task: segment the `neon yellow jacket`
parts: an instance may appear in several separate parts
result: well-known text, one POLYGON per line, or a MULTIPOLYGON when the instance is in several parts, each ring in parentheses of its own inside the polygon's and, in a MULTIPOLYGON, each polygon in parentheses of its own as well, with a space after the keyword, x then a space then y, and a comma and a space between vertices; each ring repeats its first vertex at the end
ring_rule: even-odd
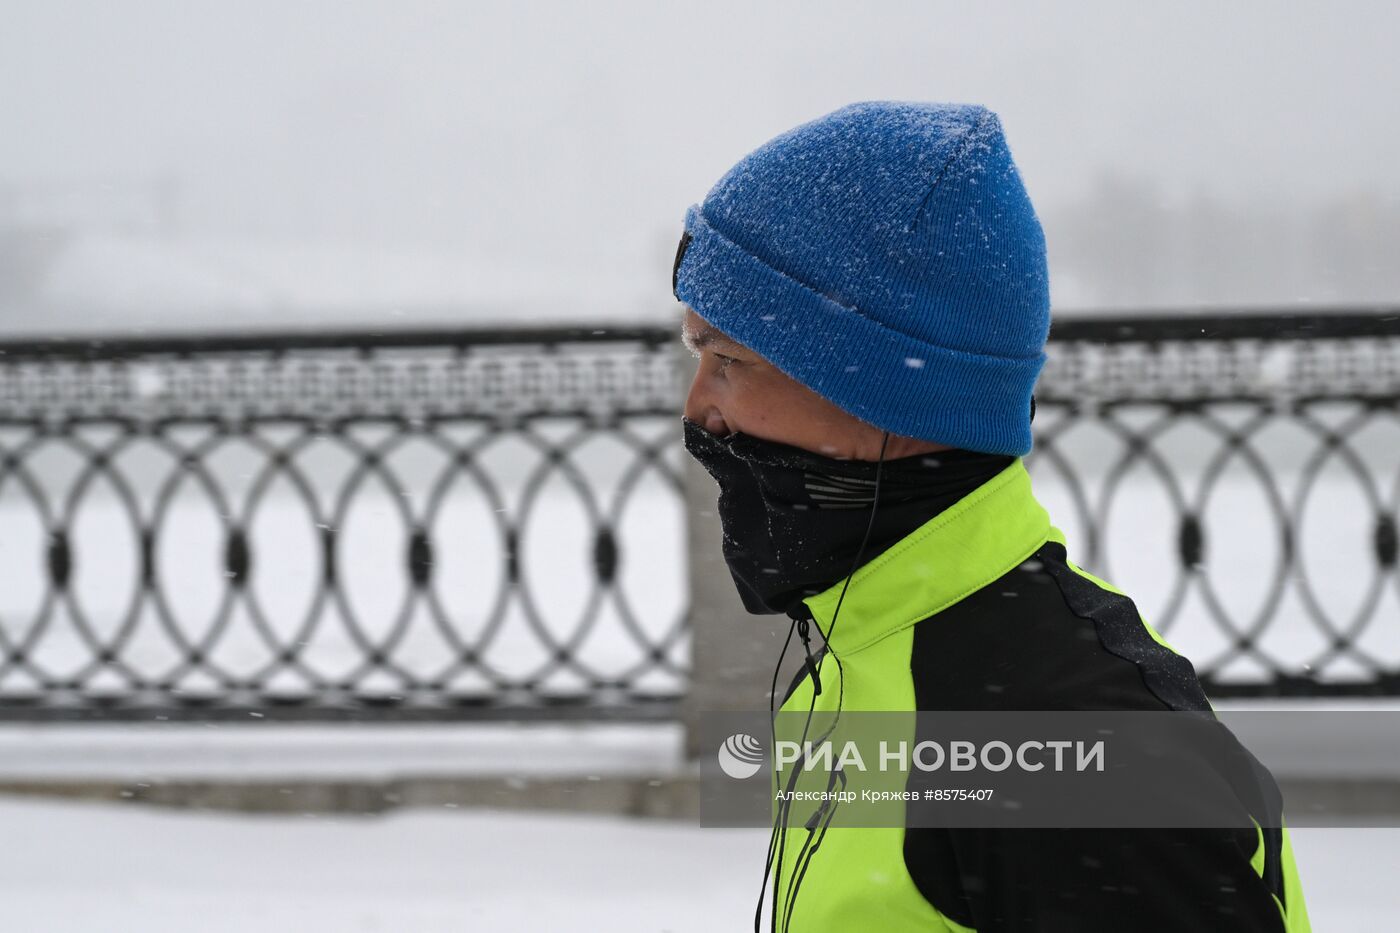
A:
MULTIPOLYGON (((844 710, 1211 709, 1191 664, 1160 637, 1123 592, 1070 562, 1064 536, 1035 497, 1023 461, 1019 460, 858 569, 847 588, 834 632, 830 624, 842 584, 804 600, 841 663, 820 664, 821 689, 814 698, 809 672, 800 673, 782 704, 782 711, 835 710, 839 692, 844 710)), ((1065 829, 831 828, 807 863, 791 900, 796 859, 786 858, 775 881, 778 928, 809 933, 828 931, 1035 933, 1254 931, 1309 933, 1310 927, 1287 828, 1261 829, 1065 829)), ((799 852, 809 832, 799 819, 786 831, 786 852, 799 852)))

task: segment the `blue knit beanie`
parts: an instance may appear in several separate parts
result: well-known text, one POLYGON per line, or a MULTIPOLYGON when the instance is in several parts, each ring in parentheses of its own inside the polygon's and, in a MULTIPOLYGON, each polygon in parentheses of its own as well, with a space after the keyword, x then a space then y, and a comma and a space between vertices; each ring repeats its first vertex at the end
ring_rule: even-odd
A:
POLYGON ((673 270, 674 294, 702 318, 844 410, 883 430, 970 450, 1021 456, 1031 451, 1031 393, 1042 366, 1050 322, 1047 258, 1043 231, 1013 161, 996 114, 980 105, 875 101, 854 103, 779 135, 740 160, 710 191, 702 204, 689 207, 673 270))

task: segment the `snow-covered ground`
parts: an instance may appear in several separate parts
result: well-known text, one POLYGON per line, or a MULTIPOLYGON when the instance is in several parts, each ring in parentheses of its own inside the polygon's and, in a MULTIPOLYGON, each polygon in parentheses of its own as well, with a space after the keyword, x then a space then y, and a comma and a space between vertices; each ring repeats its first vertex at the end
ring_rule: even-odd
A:
MULTIPOLYGON (((704 829, 682 824, 570 815, 464 811, 411 811, 379 817, 236 817, 103 804, 0 801, 0 894, 8 929, 53 933, 105 931, 307 933, 358 931, 485 933, 504 931, 607 930, 611 933, 708 932, 747 928, 761 879, 766 831, 704 829)), ((1390 930, 1400 909, 1400 888, 1393 883, 1400 829, 1295 829, 1293 836, 1314 930, 1390 930)))
POLYGON ((0 780, 153 782, 190 779, 223 781, 324 779, 378 781, 401 777, 456 776, 528 777, 643 775, 665 778, 683 775, 683 727, 676 722, 604 724, 575 723, 357 724, 263 723, 6 724, 0 727, 0 780))
MULTIPOLYGON (((630 723, 282 723, 256 720, 245 723, 9 723, 0 725, 0 781, 85 781, 126 783, 198 780, 218 782, 335 780, 371 782, 436 777, 554 778, 558 777, 679 779, 696 774, 684 760, 685 726, 680 722, 630 723)), ((1214 706, 1237 736, 1280 778, 1400 779, 1396 718, 1400 699, 1302 699, 1216 700, 1214 706), (1275 715, 1255 717, 1249 714, 1266 711, 1275 715)))

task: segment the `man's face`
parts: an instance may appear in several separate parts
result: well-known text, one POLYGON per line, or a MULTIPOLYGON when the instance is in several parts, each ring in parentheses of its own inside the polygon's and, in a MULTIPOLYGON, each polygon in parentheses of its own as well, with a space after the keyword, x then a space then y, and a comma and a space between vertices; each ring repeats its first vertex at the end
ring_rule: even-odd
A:
MULTIPOLYGON (((872 461, 879 460, 883 431, 844 411, 777 368, 763 357, 714 328, 687 306, 682 324, 682 340, 699 362, 685 403, 684 414, 713 434, 723 436, 737 431, 762 439, 796 446, 828 457, 872 461)), ((891 434, 883 456, 888 459, 947 449, 951 446, 891 434)))

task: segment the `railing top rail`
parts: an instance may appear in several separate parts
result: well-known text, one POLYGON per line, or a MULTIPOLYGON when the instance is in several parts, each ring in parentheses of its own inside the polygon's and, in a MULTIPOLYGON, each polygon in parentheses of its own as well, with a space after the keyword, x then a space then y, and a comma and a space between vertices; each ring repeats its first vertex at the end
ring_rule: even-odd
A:
POLYGON ((1400 305, 1390 307, 1326 309, 1308 313, 1279 313, 1257 308, 1224 310, 1157 312, 1107 317, 1067 316, 1053 320, 1050 335, 1051 341, 1100 343, 1214 341, 1253 339, 1270 341, 1389 337, 1400 336, 1400 305))
MULTIPOLYGON (((16 339, 0 337, 0 361, 42 358, 77 359, 109 359, 144 356, 242 352, 278 353, 302 350, 365 350, 424 347, 465 349, 516 344, 543 345, 577 343, 637 342, 655 345, 678 338, 678 325, 566 326, 447 329, 301 330, 226 333, 175 333, 147 336, 103 334, 16 339)), ((1302 313, 1271 311, 1263 308, 1162 310, 1107 316, 1089 316, 1068 312, 1052 321, 1050 337, 1052 341, 1109 343, 1230 340, 1239 339, 1282 340, 1400 336, 1400 305, 1380 307, 1333 307, 1302 313)))
POLYGON ((676 338, 679 328, 656 326, 602 326, 559 327, 555 326, 464 329, 303 330, 186 334, 178 333, 135 337, 123 335, 69 335, 47 338, 16 340, 0 338, 0 363, 7 359, 74 358, 102 359, 156 355, 187 355, 211 353, 248 352, 277 353, 304 350, 371 350, 394 348, 468 349, 473 347, 622 342, 657 344, 676 338))

